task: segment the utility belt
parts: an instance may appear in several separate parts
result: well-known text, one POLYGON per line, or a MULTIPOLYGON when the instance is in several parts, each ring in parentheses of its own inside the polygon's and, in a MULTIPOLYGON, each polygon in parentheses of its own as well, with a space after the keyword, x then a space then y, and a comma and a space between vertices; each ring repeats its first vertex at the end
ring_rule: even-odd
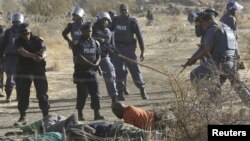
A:
POLYGON ((134 39, 135 40, 127 41, 115 41, 115 45, 119 47, 128 47, 132 45, 136 45, 136 40, 134 39))
POLYGON ((223 62, 232 61, 230 62, 236 61, 236 57, 232 56, 227 56, 223 55, 221 56, 217 56, 213 57, 213 60, 217 62, 223 62))

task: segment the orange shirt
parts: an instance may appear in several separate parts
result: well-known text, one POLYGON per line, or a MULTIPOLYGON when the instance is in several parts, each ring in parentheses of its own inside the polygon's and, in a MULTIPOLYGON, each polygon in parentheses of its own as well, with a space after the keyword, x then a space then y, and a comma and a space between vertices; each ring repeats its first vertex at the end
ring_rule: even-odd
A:
POLYGON ((131 124, 139 128, 146 130, 151 130, 153 128, 154 118, 154 113, 149 111, 143 110, 143 109, 132 106, 128 106, 124 109, 123 118, 124 122, 130 124, 131 124))

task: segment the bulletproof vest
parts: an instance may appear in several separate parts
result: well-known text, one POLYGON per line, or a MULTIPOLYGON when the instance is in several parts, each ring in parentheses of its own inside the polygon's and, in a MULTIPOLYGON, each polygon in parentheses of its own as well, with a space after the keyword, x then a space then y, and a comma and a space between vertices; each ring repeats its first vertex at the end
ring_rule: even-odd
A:
POLYGON ((78 44, 77 43, 81 37, 82 36, 81 27, 85 24, 82 22, 74 22, 76 23, 72 23, 71 26, 71 34, 72 40, 74 44, 78 44))
POLYGON ((100 42, 100 47, 102 52, 102 56, 104 56, 108 55, 109 51, 108 49, 113 45, 109 44, 111 43, 112 36, 112 32, 107 28, 104 30, 95 29, 93 35, 95 37, 101 38, 105 40, 104 42, 100 42))
POLYGON ((19 37, 20 33, 19 28, 15 28, 14 27, 10 28, 8 32, 9 32, 8 37, 9 35, 8 40, 8 42, 4 50, 4 53, 7 55, 13 55, 17 54, 16 48, 14 46, 15 40, 19 37))
MULTIPOLYGON (((80 49, 81 53, 83 56, 84 57, 89 61, 93 63, 95 63, 96 59, 97 59, 96 57, 97 47, 96 42, 92 37, 90 41, 86 41, 86 40, 80 43, 80 49)), ((79 60, 77 60, 77 62, 82 62, 79 60)))
POLYGON ((221 55, 228 56, 235 56, 236 51, 237 47, 237 42, 234 33, 230 28, 230 27, 224 24, 220 25, 218 25, 218 28, 216 32, 214 38, 215 36, 215 42, 212 53, 212 56, 223 56, 221 55))
POLYGON ((116 24, 114 32, 115 42, 119 44, 119 42, 126 43, 130 43, 132 42, 134 38, 133 39, 133 34, 131 28, 131 21, 134 19, 130 17, 127 19, 123 19, 119 16, 120 17, 116 17, 115 22, 115 26, 116 24))

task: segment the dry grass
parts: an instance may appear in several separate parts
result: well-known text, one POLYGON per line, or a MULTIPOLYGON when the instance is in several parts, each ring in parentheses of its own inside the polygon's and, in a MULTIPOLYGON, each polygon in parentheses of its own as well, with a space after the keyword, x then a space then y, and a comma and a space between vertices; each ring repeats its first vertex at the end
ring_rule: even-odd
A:
MULTIPOLYGON (((223 87, 223 103, 221 108, 219 108, 209 100, 209 94, 205 91, 198 95, 195 89, 189 82, 188 78, 189 72, 188 73, 189 68, 181 74, 178 74, 180 67, 188 56, 190 56, 195 49, 196 44, 199 43, 199 39, 195 37, 192 25, 189 25, 186 19, 186 15, 173 16, 162 13, 158 13, 155 17, 155 26, 145 27, 146 21, 145 17, 139 17, 137 18, 140 25, 145 42, 146 48, 146 59, 143 63, 148 64, 157 69, 164 71, 168 76, 168 78, 143 68, 143 72, 149 74, 147 84, 150 84, 151 89, 171 91, 170 93, 173 97, 171 106, 169 103, 159 103, 162 113, 166 113, 173 112, 174 117, 166 120, 176 122, 170 126, 171 132, 169 136, 175 141, 203 141, 207 140, 207 124, 248 124, 250 115, 249 109, 243 106, 234 92, 232 92, 228 84, 223 87)), ((61 96, 61 89, 68 92, 65 87, 71 88, 75 90, 73 86, 70 85, 66 82, 66 86, 61 84, 61 81, 67 81, 71 78, 72 70, 73 70, 71 50, 68 49, 67 44, 61 36, 61 32, 68 22, 71 22, 71 18, 66 18, 64 14, 65 11, 70 11, 72 5, 83 5, 84 7, 85 0, 81 0, 78 4, 73 3, 63 4, 63 8, 59 6, 55 13, 49 13, 47 2, 45 7, 40 7, 42 11, 36 11, 40 18, 31 16, 27 18, 32 28, 33 33, 44 38, 47 48, 47 70, 51 71, 48 79, 50 84, 49 92, 51 93, 51 97, 55 99, 61 96), (54 78, 62 72, 67 72, 67 78, 58 78, 54 78), (47 15, 49 16, 56 15, 53 19, 40 15, 47 15), (60 12, 59 10, 63 10, 64 12, 60 12)), ((125 2, 129 3, 133 11, 134 6, 131 0, 129 1, 113 1, 107 5, 105 0, 92 0, 85 4, 88 5, 96 5, 87 7, 86 8, 87 13, 92 13, 89 15, 95 15, 99 11, 114 9, 118 8, 118 3, 125 2)), ((249 47, 250 37, 247 33, 250 31, 245 32, 240 34, 240 40, 243 41, 245 48, 242 49, 245 53, 245 49, 250 53, 250 45, 249 47)), ((239 20, 240 28, 245 29, 249 27, 249 17, 244 15, 239 20)), ((32 7, 34 11, 40 9, 38 8, 32 7)), ((69 89, 70 94, 75 92, 69 89)), ((156 108, 156 106, 152 105, 152 109, 156 108)), ((39 1, 42 5, 44 1, 39 1)), ((45 0, 48 2, 53 2, 49 0, 45 0)), ((166 138, 166 141, 171 140, 166 138)), ((165 117, 168 118, 167 113, 165 117)), ((129 82, 133 83, 130 79, 129 82)), ((32 2, 38 2, 36 0, 32 2)), ((58 0, 61 2, 66 2, 58 0)))

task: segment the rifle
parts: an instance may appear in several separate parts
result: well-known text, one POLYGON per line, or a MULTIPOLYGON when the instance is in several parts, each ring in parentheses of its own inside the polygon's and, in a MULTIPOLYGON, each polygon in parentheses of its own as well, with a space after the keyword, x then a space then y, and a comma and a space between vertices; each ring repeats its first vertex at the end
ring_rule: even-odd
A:
POLYGON ((185 64, 180 66, 183 67, 181 71, 178 73, 180 74, 185 70, 187 66, 185 64))

